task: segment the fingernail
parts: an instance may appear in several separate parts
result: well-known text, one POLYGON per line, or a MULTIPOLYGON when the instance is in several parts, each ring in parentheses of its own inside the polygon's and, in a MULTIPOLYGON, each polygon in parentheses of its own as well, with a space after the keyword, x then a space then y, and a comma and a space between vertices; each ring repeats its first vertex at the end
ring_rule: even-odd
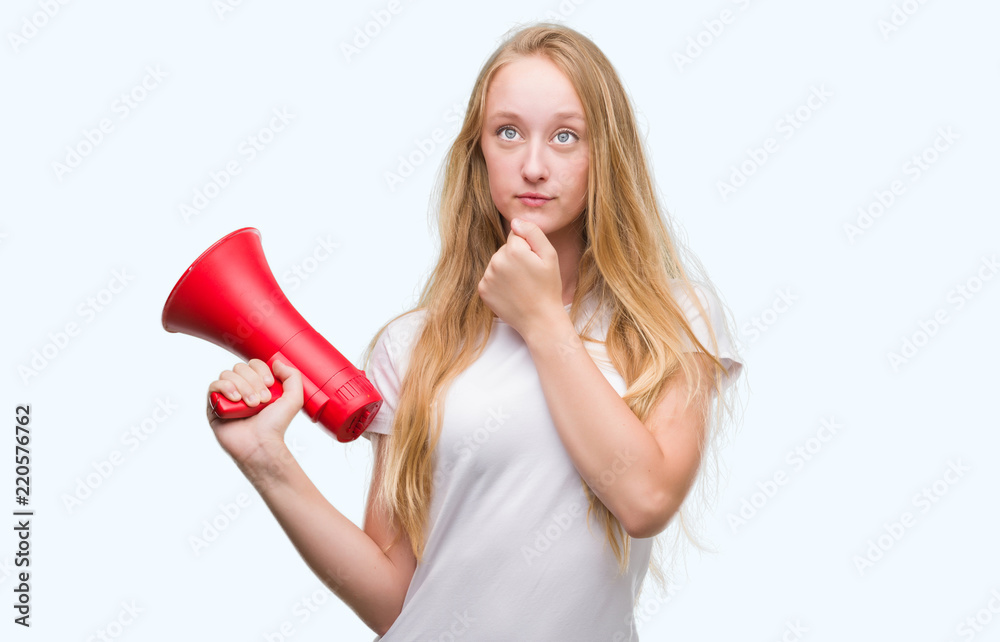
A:
POLYGON ((265 388, 260 393, 260 397, 262 401, 266 402, 270 400, 271 398, 271 394, 269 390, 265 388))
POLYGON ((259 400, 256 394, 251 393, 247 398, 247 403, 251 404, 255 404, 259 402, 259 400))

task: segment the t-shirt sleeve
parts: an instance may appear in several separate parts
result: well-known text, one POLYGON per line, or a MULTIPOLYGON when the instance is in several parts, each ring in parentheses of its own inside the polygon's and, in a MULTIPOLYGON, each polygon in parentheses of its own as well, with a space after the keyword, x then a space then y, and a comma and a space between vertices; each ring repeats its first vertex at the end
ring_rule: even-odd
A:
POLYGON ((391 343, 390 331, 387 327, 373 348, 365 374, 381 396, 383 401, 378 411, 366 430, 361 434, 370 439, 369 433, 390 434, 392 422, 398 402, 401 384, 401 380, 392 356, 395 352, 391 343))
MULTIPOLYGON (((709 291, 695 284, 694 288, 715 332, 718 348, 715 355, 722 363, 726 370, 722 383, 723 390, 735 382, 743 368, 743 362, 737 353, 732 339, 726 330, 721 302, 709 291)), ((707 351, 712 351, 713 346, 706 321, 686 292, 677 287, 674 291, 678 302, 685 314, 692 331, 707 351)), ((698 347, 684 334, 687 352, 699 351, 698 347)))

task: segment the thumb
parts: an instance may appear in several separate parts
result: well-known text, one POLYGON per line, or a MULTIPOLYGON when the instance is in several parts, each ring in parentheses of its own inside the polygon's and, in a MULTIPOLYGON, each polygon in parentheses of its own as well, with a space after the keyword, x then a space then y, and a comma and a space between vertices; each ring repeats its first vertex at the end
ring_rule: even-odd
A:
POLYGON ((303 406, 303 391, 302 376, 299 370, 279 359, 276 359, 273 364, 272 371, 277 379, 281 382, 283 391, 281 395, 272 405, 290 406, 292 416, 303 406))
POLYGON ((531 250, 536 254, 545 258, 554 249, 543 231, 533 222, 518 218, 514 218, 511 223, 511 230, 526 241, 531 250))

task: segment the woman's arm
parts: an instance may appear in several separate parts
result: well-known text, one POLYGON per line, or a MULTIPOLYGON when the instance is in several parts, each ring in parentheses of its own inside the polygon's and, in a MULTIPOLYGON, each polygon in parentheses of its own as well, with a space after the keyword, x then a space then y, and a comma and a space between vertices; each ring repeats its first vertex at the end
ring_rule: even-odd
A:
MULTIPOLYGON (((704 413, 711 399, 705 394, 684 409, 685 383, 679 376, 669 383, 645 423, 640 421, 598 368, 580 340, 562 300, 562 293, 576 286, 568 272, 564 281, 559 254, 537 223, 514 218, 507 242, 494 254, 478 286, 479 294, 491 309, 521 334, 536 366, 547 405, 560 438, 581 477, 633 538, 649 538, 664 530, 671 516, 678 510, 696 476, 701 458, 699 446, 705 434, 704 413)), ((710 357, 701 354, 697 363, 705 389, 710 387, 714 372, 710 357)))
POLYGON ((524 338, 538 371, 544 395, 559 436, 582 478, 620 522, 630 536, 638 538, 652 537, 663 531, 672 515, 678 510, 695 478, 700 462, 699 442, 704 438, 704 414, 713 380, 713 363, 708 355, 700 355, 697 361, 703 394, 695 398, 688 408, 682 409, 687 390, 682 376, 675 376, 644 423, 640 421, 601 372, 581 342, 567 312, 562 310, 552 320, 533 327, 524 338))
POLYGON ((400 528, 401 538, 386 554, 381 550, 391 542, 392 531, 386 514, 375 510, 373 499, 386 443, 380 443, 376 448, 375 472, 368 498, 364 531, 340 512, 322 495, 285 446, 268 454, 266 466, 245 472, 301 556, 314 573, 378 635, 384 634, 399 614, 416 565, 408 537, 400 528))
POLYGON ((254 359, 223 372, 209 387, 209 391, 219 391, 234 401, 243 397, 251 407, 270 398, 267 388, 274 383, 274 375, 282 380, 284 391, 280 397, 253 417, 225 420, 215 417, 209 404, 205 411, 220 443, 261 496, 304 560, 314 573, 374 631, 381 635, 390 627, 399 614, 416 566, 409 539, 396 522, 382 511, 375 510, 373 498, 381 477, 388 439, 373 440, 375 464, 363 531, 330 504, 306 475, 285 444, 284 435, 291 420, 302 407, 301 374, 291 367, 275 361, 273 375, 265 362, 254 359), (399 542, 385 553, 394 530, 401 533, 399 542))

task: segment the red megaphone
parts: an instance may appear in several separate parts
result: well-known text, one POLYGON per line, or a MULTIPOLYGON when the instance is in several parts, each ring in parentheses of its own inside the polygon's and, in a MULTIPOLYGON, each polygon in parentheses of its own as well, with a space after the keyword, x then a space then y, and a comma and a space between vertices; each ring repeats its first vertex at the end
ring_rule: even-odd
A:
MULTIPOLYGON (((194 261, 170 292, 162 311, 162 325, 168 331, 189 334, 223 347, 247 361, 253 358, 261 359, 271 366, 277 357, 302 372, 304 400, 303 409, 312 421, 320 423, 341 442, 353 441, 367 428, 382 404, 382 398, 364 374, 309 325, 289 302, 277 283, 264 257, 258 229, 248 227, 234 231, 213 244, 194 261)), ((281 384, 277 379, 271 388, 272 400, 251 408, 242 401, 233 402, 217 392, 210 393, 214 413, 223 419, 252 416, 281 395, 281 384)))

